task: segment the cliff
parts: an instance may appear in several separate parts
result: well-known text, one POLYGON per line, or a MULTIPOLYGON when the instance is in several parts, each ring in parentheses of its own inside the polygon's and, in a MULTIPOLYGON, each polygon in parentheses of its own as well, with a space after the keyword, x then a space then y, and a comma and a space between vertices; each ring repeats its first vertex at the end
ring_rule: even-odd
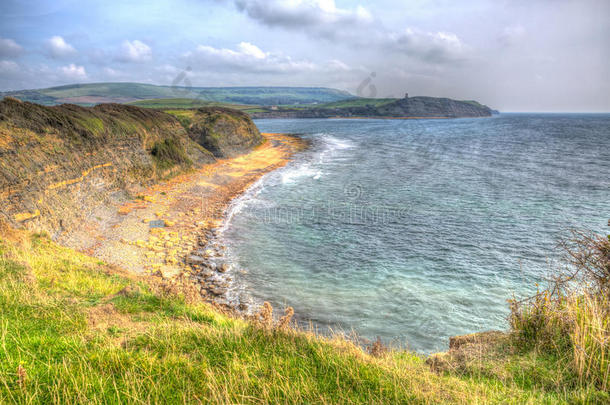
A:
POLYGON ((168 112, 179 118, 188 133, 190 138, 220 158, 233 157, 248 151, 261 142, 261 136, 257 128, 247 114, 237 110, 223 107, 206 107, 195 110, 169 110, 168 112))
POLYGON ((174 115, 155 110, 117 104, 104 104, 89 108, 68 104, 48 107, 7 98, 0 102, 0 217, 14 226, 47 231, 53 236, 77 226, 94 211, 94 207, 127 199, 146 186, 184 171, 215 161, 217 157, 224 157, 246 152, 262 141, 261 135, 248 117, 241 113, 225 109, 202 109, 191 112, 192 117, 188 126, 174 115))
POLYGON ((460 101, 447 98, 421 97, 412 97, 400 99, 358 99, 325 104, 309 108, 296 107, 292 108, 285 107, 264 109, 264 111, 256 112, 249 114, 254 118, 320 118, 343 117, 373 117, 416 118, 447 118, 470 117, 487 117, 492 115, 492 109, 475 101, 460 101))

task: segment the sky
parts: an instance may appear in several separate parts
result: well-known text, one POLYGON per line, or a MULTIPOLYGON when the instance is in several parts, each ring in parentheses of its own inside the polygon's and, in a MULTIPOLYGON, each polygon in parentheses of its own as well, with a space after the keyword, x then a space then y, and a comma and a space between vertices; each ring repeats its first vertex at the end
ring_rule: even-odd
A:
POLYGON ((127 81, 167 85, 221 86, 304 86, 337 88, 363 97, 401 97, 405 94, 476 100, 501 111, 610 112, 610 0, 474 0, 470 1, 428 0, 149 0, 145 1, 79 0, 1 0, 0 5, 0 90, 28 89, 75 83, 127 81))

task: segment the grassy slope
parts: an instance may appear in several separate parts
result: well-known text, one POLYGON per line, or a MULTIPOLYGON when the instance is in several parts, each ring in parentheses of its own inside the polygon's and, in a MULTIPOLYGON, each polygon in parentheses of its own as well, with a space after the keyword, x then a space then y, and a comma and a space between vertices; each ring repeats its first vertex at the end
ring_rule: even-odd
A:
POLYGON ((254 322, 232 318, 202 303, 191 303, 157 282, 135 278, 112 269, 97 260, 56 245, 44 237, 4 230, 0 245, 0 403, 168 403, 208 401, 223 403, 554 403, 566 400, 581 402, 588 393, 559 386, 554 381, 557 365, 553 360, 535 352, 513 353, 498 349, 494 359, 483 359, 465 372, 437 374, 430 371, 423 359, 409 352, 388 352, 375 358, 341 338, 325 339, 302 332, 266 328, 254 322))
POLYGON ((353 107, 372 106, 376 107, 384 105, 392 102, 398 100, 394 98, 357 98, 355 99, 345 100, 339 101, 323 104, 317 105, 316 108, 344 108, 353 107))
POLYGON ((209 101, 186 98, 171 98, 167 99, 152 99, 140 100, 127 103, 128 104, 144 108, 171 109, 188 109, 204 107, 223 107, 237 109, 247 112, 261 110, 256 106, 244 104, 235 104, 209 101))
POLYGON ((90 83, 86 84, 75 84, 42 89, 7 92, 6 94, 25 101, 40 102, 46 104, 51 104, 59 102, 58 100, 87 96, 103 97, 111 99, 121 98, 126 99, 190 98, 205 101, 237 104, 262 105, 321 102, 321 103, 347 99, 354 97, 346 92, 328 88, 286 87, 185 87, 160 86, 139 83, 90 83))
POLYGON ((126 97, 141 98, 164 97, 172 97, 175 93, 172 92, 172 88, 167 86, 157 86, 135 83, 91 83, 93 84, 73 85, 68 85, 39 90, 41 93, 51 97, 62 98, 84 96, 103 96, 126 97))
MULTIPOLYGON (((180 98, 166 99, 158 98, 156 99, 140 100, 131 102, 127 104, 148 108, 158 108, 163 109, 180 108, 196 108, 204 106, 221 106, 239 109, 248 112, 266 111, 265 110, 249 104, 239 104, 223 103, 187 98, 180 98)), ((301 109, 310 108, 338 108, 367 106, 380 106, 396 100, 397 99, 383 99, 357 98, 313 105, 291 104, 281 106, 287 108, 301 109)))

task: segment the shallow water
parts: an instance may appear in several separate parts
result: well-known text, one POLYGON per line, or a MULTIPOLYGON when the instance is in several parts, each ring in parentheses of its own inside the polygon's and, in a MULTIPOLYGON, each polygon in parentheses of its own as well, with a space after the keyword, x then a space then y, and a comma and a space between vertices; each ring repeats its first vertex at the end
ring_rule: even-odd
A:
POLYGON ((256 120, 262 132, 296 132, 313 141, 312 148, 296 157, 288 166, 263 177, 248 193, 234 202, 222 237, 235 268, 247 268, 247 274, 236 273, 236 285, 255 302, 270 301, 276 308, 291 305, 302 320, 312 320, 319 327, 354 331, 365 338, 381 337, 383 341, 424 352, 446 349, 449 336, 483 330, 507 328, 508 298, 533 293, 536 282, 542 282, 557 255, 556 242, 570 227, 606 233, 610 210, 610 115, 554 114, 506 114, 483 119, 422 120, 256 120))

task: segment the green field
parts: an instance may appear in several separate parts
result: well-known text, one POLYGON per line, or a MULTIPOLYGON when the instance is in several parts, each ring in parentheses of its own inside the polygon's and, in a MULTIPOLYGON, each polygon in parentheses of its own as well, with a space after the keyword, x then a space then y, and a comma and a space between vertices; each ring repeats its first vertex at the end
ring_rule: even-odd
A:
MULTIPOLYGON (((257 106, 245 104, 237 104, 225 103, 186 98, 170 98, 172 99, 156 98, 158 99, 140 100, 127 103, 127 104, 147 108, 170 109, 185 109, 202 107, 207 106, 219 106, 233 108, 241 110, 245 112, 265 112, 272 111, 269 106, 257 106)), ((396 99, 381 99, 360 98, 328 103, 309 105, 298 104, 280 105, 282 109, 296 110, 322 108, 345 108, 352 107, 373 106, 378 107, 396 101, 396 99)))
POLYGON ((246 112, 259 110, 264 111, 257 106, 242 104, 235 104, 200 100, 196 99, 182 98, 162 98, 158 99, 152 99, 135 101, 127 103, 129 105, 133 105, 144 108, 169 109, 187 109, 203 107, 210 107, 214 106, 219 107, 226 107, 246 111, 246 112))
POLYGON ((153 99, 195 99, 204 102, 257 105, 307 104, 333 102, 353 98, 354 96, 344 91, 329 88, 303 87, 200 87, 162 86, 139 83, 129 83, 101 83, 75 84, 42 89, 15 91, 0 93, 0 96, 11 96, 19 99, 49 105, 64 103, 71 103, 83 105, 90 105, 102 102, 126 102, 153 99))
POLYGON ((345 100, 316 105, 315 108, 337 108, 360 107, 369 106, 378 107, 398 100, 394 98, 355 98, 351 99, 345 100))

